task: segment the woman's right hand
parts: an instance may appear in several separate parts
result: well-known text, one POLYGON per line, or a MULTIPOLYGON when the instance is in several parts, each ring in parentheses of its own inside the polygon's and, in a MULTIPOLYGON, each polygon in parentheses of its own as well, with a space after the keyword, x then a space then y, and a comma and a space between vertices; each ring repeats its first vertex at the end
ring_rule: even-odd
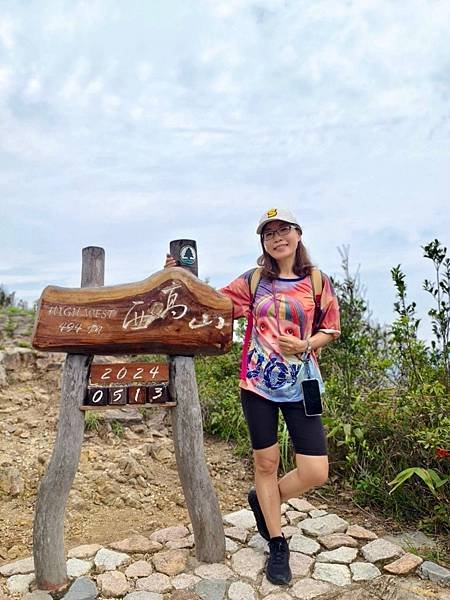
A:
POLYGON ((177 262, 176 261, 170 254, 166 254, 166 258, 164 266, 164 268, 176 267, 177 266, 177 262))

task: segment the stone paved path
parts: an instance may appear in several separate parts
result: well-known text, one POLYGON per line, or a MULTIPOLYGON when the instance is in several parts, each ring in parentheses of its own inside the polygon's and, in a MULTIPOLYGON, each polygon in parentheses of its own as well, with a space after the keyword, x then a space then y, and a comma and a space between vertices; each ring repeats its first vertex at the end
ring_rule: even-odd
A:
MULTIPOLYGON (((355 524, 350 524, 335 514, 329 514, 324 506, 315 507, 304 499, 293 499, 283 506, 283 531, 290 544, 293 581, 289 586, 273 586, 264 576, 267 544, 255 531, 255 522, 251 511, 244 509, 224 516, 227 556, 224 564, 207 564, 196 561, 193 535, 189 528, 182 525, 154 531, 149 537, 137 535, 103 546, 96 544, 83 545, 68 551, 67 567, 71 583, 62 600, 88 600, 114 598, 129 600, 288 600, 332 599, 347 600, 418 600, 423 599, 450 600, 450 571, 404 550, 400 545, 379 537, 372 532, 355 524)), ((0 566, 0 599, 21 598, 28 600, 53 600, 48 593, 34 589, 33 559, 29 558, 0 566)))

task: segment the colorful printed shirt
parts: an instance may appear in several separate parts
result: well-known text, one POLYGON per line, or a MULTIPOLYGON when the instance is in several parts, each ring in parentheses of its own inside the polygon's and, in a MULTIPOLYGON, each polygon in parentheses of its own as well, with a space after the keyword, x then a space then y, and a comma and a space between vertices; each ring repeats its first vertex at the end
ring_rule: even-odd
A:
MULTIPOLYGON (((293 355, 285 356, 281 354, 278 344, 278 335, 292 335, 305 340, 312 332, 315 305, 310 276, 293 279, 278 278, 272 281, 264 277, 260 279, 253 301, 253 324, 248 348, 243 349, 241 373, 245 373, 245 378, 241 378, 240 386, 268 399, 278 402, 298 401, 303 399, 300 382, 305 376, 303 370, 307 368, 306 363, 299 357, 293 355)), ((323 286, 320 300, 321 316, 318 331, 332 334, 334 339, 340 335, 339 307, 334 289, 328 276, 322 273, 323 286)), ((249 315, 251 301, 250 280, 254 269, 246 272, 220 290, 232 300, 235 318, 249 315)), ((309 376, 318 378, 323 392, 323 384, 316 356, 313 351, 309 365, 309 376)))

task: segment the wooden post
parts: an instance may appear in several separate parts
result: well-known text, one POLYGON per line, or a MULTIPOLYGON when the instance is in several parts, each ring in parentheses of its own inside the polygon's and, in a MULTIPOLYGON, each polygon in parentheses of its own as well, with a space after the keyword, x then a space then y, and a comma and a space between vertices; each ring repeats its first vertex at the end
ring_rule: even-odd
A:
POLYGON ((186 356, 169 356, 169 388, 172 399, 176 401, 176 405, 171 411, 174 446, 178 471, 193 529, 197 559, 210 563, 223 562, 225 558, 225 539, 223 523, 218 501, 210 479, 204 454, 202 417, 199 399, 193 358, 186 356))
MULTIPOLYGON (((84 434, 84 413, 80 410, 86 392, 89 372, 92 356, 68 354, 63 368, 61 398, 57 432, 53 453, 46 472, 39 487, 37 498, 33 532, 33 549, 36 581, 38 589, 53 590, 63 587, 67 582, 67 573, 64 543, 64 520, 66 503, 78 466, 84 434)), ((87 247, 82 250, 82 268, 81 287, 103 286, 104 282, 104 249, 96 247, 87 247)))

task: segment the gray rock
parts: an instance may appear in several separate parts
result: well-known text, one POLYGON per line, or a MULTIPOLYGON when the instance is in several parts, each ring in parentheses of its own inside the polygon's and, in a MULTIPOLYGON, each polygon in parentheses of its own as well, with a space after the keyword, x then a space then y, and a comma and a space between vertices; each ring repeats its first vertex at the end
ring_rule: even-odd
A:
POLYGON ((426 561, 418 568, 419 575, 434 582, 447 587, 450 587, 450 570, 445 568, 430 561, 426 561))
POLYGON ((229 600, 255 600, 255 592, 251 585, 247 583, 241 582, 233 582, 230 586, 228 592, 228 596, 229 600))
POLYGON ((369 562, 374 563, 400 557, 404 552, 402 548, 382 538, 379 538, 367 544, 360 549, 365 559, 369 562))
POLYGON ((163 600, 163 595, 157 593, 145 591, 140 591, 136 592, 134 592, 128 593, 125 597, 124 595, 124 600, 163 600))
POLYGON ((327 515, 329 513, 325 510, 319 509, 314 509, 308 512, 311 518, 315 518, 327 515))
POLYGON ((227 582, 223 580, 206 579, 199 582, 195 587, 195 591, 201 600, 224 600, 227 587, 227 582))
POLYGON ((357 582, 362 581, 367 581, 375 578, 381 575, 380 570, 376 566, 371 563, 361 562, 355 562, 350 565, 350 569, 352 574, 353 581, 357 582))
POLYGON ((402 547, 406 551, 410 550, 411 548, 432 549, 436 548, 436 542, 431 538, 426 535, 422 532, 418 531, 414 531, 410 532, 406 532, 401 534, 393 535, 386 535, 382 537, 387 540, 402 547))
POLYGON ((240 547, 237 543, 229 538, 225 538, 225 549, 227 553, 232 554, 238 551, 240 547))
POLYGON ((26 593, 22 598, 22 600, 53 600, 51 595, 48 593, 42 590, 36 590, 30 593, 26 593))
POLYGON ((225 528, 224 533, 225 531, 225 536, 232 539, 233 540, 241 543, 245 543, 248 537, 248 532, 245 528, 233 527, 227 527, 229 528, 225 528))
POLYGON ((304 577, 309 576, 311 568, 314 563, 314 559, 307 555, 297 552, 291 552, 289 561, 292 573, 293 578, 304 577))
POLYGON ((309 518, 304 520, 299 523, 299 528, 305 533, 315 537, 332 534, 333 533, 342 533, 346 531, 349 523, 335 514, 329 514, 324 516, 316 518, 309 518))
POLYGON ((243 548, 232 556, 232 569, 239 575, 255 581, 257 580, 258 576, 262 571, 266 562, 265 556, 250 548, 243 548))
POLYGON ((136 585, 136 591, 145 591, 161 593, 162 594, 171 590, 173 586, 172 585, 170 579, 167 575, 160 573, 156 573, 147 577, 141 578, 137 580, 136 585))
POLYGON ((339 547, 343 546, 347 546, 357 548, 358 546, 356 539, 346 534, 340 533, 337 533, 324 536, 320 536, 317 540, 318 542, 327 548, 327 550, 333 550, 339 547))
POLYGON ((193 588, 200 580, 200 578, 196 576, 191 574, 183 573, 171 579, 172 584, 175 589, 184 589, 193 588))
POLYGON ((94 562, 97 568, 102 568, 105 570, 113 570, 131 560, 131 557, 127 554, 114 551, 105 548, 101 548, 97 553, 94 558, 94 562))
POLYGON ((316 541, 299 533, 291 537, 289 545, 291 551, 296 552, 300 552, 308 555, 312 555, 320 551, 321 547, 316 541))
POLYGON ((325 551, 318 554, 316 558, 317 562, 332 563, 346 564, 350 564, 356 557, 358 553, 358 549, 349 547, 343 546, 331 551, 325 551))
POLYGON ((31 557, 24 559, 20 560, 0 566, 0 574, 6 577, 19 574, 26 574, 30 573, 34 571, 34 559, 31 557))
POLYGON ((254 516, 252 511, 247 509, 243 509, 229 514, 225 515, 223 519, 226 524, 241 528, 248 529, 255 527, 256 523, 254 516))
POLYGON ((68 553, 68 558, 77 558, 81 559, 90 558, 94 557, 97 552, 103 547, 98 544, 85 544, 72 548, 68 553))
POLYGON ((29 591, 29 586, 34 579, 34 572, 29 574, 20 574, 14 575, 8 578, 6 582, 6 586, 9 592, 13 594, 22 594, 29 591))
POLYGON ((258 533, 257 533, 250 539, 248 543, 248 547, 253 548, 258 551, 263 552, 268 551, 268 542, 258 533))
POLYGON ((101 594, 107 598, 114 597, 112 598, 122 597, 130 590, 130 586, 124 574, 119 571, 107 571, 97 576, 97 583, 101 592, 101 594))
POLYGON ((311 600, 315 598, 333 590, 333 586, 328 583, 309 578, 305 578, 300 581, 293 586, 291 590, 292 595, 296 598, 303 600, 311 600))
POLYGON ((341 587, 351 584, 351 576, 349 568, 345 565, 322 563, 316 563, 312 577, 324 581, 328 582, 341 587))
POLYGON ((86 577, 82 577, 76 580, 75 580, 69 590, 64 596, 61 600, 95 600, 98 595, 97 588, 93 581, 86 577))
POLYGON ((196 576, 200 577, 203 579, 224 580, 233 578, 233 573, 228 566, 222 563, 212 563, 210 564, 203 564, 196 568, 194 572, 196 576))
POLYGON ((293 498, 288 500, 288 504, 293 507, 293 508, 299 512, 308 512, 315 509, 315 506, 303 498, 293 498))
POLYGON ((88 561, 72 558, 67 561, 67 573, 70 578, 76 578, 88 574, 91 569, 93 565, 92 561, 88 561))

